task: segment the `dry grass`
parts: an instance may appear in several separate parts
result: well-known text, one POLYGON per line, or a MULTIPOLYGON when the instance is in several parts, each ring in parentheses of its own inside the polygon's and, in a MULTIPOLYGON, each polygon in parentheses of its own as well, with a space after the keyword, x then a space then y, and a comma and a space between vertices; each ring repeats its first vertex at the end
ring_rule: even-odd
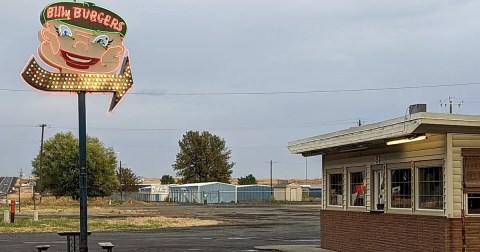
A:
MULTIPOLYGON (((88 220, 89 231, 143 230, 168 228, 177 227, 185 227, 215 225, 221 224, 223 222, 212 220, 207 220, 191 218, 178 218, 182 216, 188 216, 188 213, 180 211, 162 210, 154 208, 142 209, 127 209, 121 208, 118 202, 111 202, 107 199, 103 198, 92 198, 88 200, 88 212, 91 217, 88 220)), ((16 218, 14 223, 6 223, 0 222, 0 233, 34 233, 49 232, 72 231, 78 231, 79 225, 79 202, 70 198, 43 197, 41 205, 37 199, 36 206, 36 210, 39 214, 39 221, 33 221, 33 217, 25 218, 16 218)), ((21 212, 16 212, 22 216, 33 216, 34 210, 33 201, 22 194, 21 208, 21 212)), ((122 203, 122 206, 145 206, 166 205, 164 204, 130 201, 122 203)), ((8 205, 2 204, 0 207, 1 212, 9 209, 8 205)))
MULTIPOLYGON (((88 212, 92 214, 108 215, 113 213, 131 215, 137 214, 140 212, 133 210, 119 210, 117 206, 152 206, 167 205, 172 203, 164 203, 136 201, 129 200, 122 203, 118 202, 113 202, 107 198, 88 198, 88 212)), ((68 197, 63 197, 57 198, 49 196, 50 197, 43 197, 41 203, 37 198, 35 207, 40 215, 64 215, 79 214, 79 200, 74 200, 68 197)), ((30 194, 21 194, 21 214, 33 214, 34 210, 34 204, 30 194)), ((6 204, 0 204, 0 211, 8 210, 9 206, 6 204)), ((18 195, 11 194, 8 198, 18 200, 18 195)), ((17 210, 18 212, 18 205, 17 210)))
MULTIPOLYGON (((89 231, 95 232, 104 231, 116 231, 139 230, 147 230, 169 228, 216 225, 221 224, 221 222, 212 220, 202 220, 191 218, 178 218, 156 217, 129 217, 125 218, 116 218, 106 219, 100 218, 88 220, 89 231)), ((55 218, 48 218, 35 221, 31 219, 17 219, 15 223, 0 223, 0 233, 43 233, 50 232, 73 231, 78 231, 79 223, 79 219, 55 218)))

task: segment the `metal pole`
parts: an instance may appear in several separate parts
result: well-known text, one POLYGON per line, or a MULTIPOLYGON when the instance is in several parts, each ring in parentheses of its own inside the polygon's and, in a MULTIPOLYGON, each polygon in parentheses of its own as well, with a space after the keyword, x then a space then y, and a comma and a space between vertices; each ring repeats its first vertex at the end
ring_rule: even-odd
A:
POLYGON ((308 159, 306 156, 305 161, 305 184, 304 182, 305 186, 307 184, 308 176, 308 159))
POLYGON ((18 189, 19 194, 18 201, 18 212, 22 211, 21 210, 21 208, 20 204, 21 204, 20 200, 21 196, 20 197, 21 191, 21 186, 22 172, 23 172, 21 168, 19 176, 18 189))
POLYGON ((32 198, 34 206, 34 210, 36 210, 36 202, 35 193, 35 189, 32 183, 32 194, 33 194, 32 198))
POLYGON ((83 91, 78 93, 78 100, 79 122, 79 166, 80 170, 79 175, 80 199, 80 234, 79 236, 80 240, 79 242, 80 252, 88 252, 87 213, 87 161, 86 157, 87 153, 86 138, 86 109, 85 100, 86 92, 83 91))
POLYGON ((273 162, 274 161, 270 160, 270 183, 271 191, 271 195, 273 195, 273 185, 272 170, 273 162))
POLYGON ((452 102, 451 98, 453 97, 449 97, 449 113, 452 114, 453 110, 452 106, 452 102))
MULTIPOLYGON (((40 189, 39 194, 40 192, 40 202, 41 204, 42 197, 43 187, 44 189, 43 180, 43 168, 42 164, 43 156, 43 150, 44 128, 48 125, 44 124, 41 124, 40 127, 42 128, 41 139, 40 151, 39 158, 39 169, 40 189)), ((36 210, 35 205, 34 206, 34 210, 36 210)), ((38 189, 38 184, 37 187, 38 189)), ((35 196, 35 193, 34 194, 35 196)))
POLYGON ((119 172, 120 188, 121 204, 123 204, 123 188, 122 183, 123 179, 122 174, 122 168, 121 159, 119 162, 119 172))

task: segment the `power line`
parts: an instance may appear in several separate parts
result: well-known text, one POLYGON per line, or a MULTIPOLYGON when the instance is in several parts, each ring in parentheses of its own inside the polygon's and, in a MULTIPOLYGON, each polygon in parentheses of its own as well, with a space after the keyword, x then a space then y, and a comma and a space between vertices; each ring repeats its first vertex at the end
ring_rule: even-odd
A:
MULTIPOLYGON (((467 83, 461 83, 441 84, 423 85, 401 86, 393 87, 371 88, 345 89, 323 90, 290 91, 282 91, 244 92, 213 92, 171 93, 151 91, 145 92, 130 92, 127 94, 134 95, 139 95, 162 96, 212 96, 235 95, 273 95, 296 94, 304 94, 327 93, 334 93, 357 92, 378 91, 401 90, 412 89, 435 88, 451 87, 468 86, 473 86, 480 85, 480 82, 471 82, 467 83)), ((0 88, 0 92, 33 92, 33 90, 19 89, 14 89, 0 88)))
POLYGON ((0 145, 9 145, 20 144, 33 143, 37 143, 40 141, 16 141, 12 142, 0 142, 0 145))
POLYGON ((38 126, 30 125, 14 124, 0 124, 0 127, 8 127, 21 128, 19 127, 24 128, 34 128, 38 126))
MULTIPOLYGON (((89 130, 106 131, 191 131, 189 130, 198 131, 225 131, 248 130, 256 130, 265 129, 269 130, 273 129, 292 128, 299 128, 316 127, 336 125, 343 125, 347 124, 352 125, 356 124, 356 121, 352 119, 353 120, 343 120, 333 121, 304 123, 302 124, 283 124, 255 126, 224 127, 216 128, 131 128, 93 127, 89 127, 89 130)), ((72 126, 52 126, 49 128, 56 129, 63 129, 74 130, 78 128, 72 126)))
POLYGON ((414 89, 430 88, 449 87, 468 86, 475 85, 480 85, 480 82, 473 82, 469 83, 460 83, 446 84, 424 85, 407 86, 399 87, 368 88, 350 89, 324 90, 293 91, 276 91, 254 92, 216 92, 194 93, 167 93, 145 92, 133 92, 129 94, 143 95, 164 96, 210 96, 233 95, 270 95, 293 94, 303 94, 326 93, 333 93, 354 92, 377 91, 397 90, 414 89))
MULTIPOLYGON (((172 149, 179 148, 179 146, 177 145, 160 145, 150 144, 144 145, 140 144, 136 145, 137 144, 129 145, 131 144, 127 145, 119 144, 114 146, 120 147, 145 148, 165 148, 172 149)), ((256 146, 250 145, 252 146, 227 146, 227 148, 232 149, 286 149, 287 147, 286 145, 270 146, 256 146)), ((211 147, 207 147, 205 148, 209 148, 211 147)))
POLYGON ((0 88, 0 91, 13 92, 32 92, 32 90, 20 89, 10 89, 0 88))

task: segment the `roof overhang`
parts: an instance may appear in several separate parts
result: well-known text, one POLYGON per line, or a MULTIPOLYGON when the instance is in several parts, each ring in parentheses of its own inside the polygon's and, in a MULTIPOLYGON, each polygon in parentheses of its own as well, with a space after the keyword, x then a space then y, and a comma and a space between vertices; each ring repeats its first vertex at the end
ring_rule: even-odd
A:
POLYGON ((421 112, 377 123, 352 128, 290 142, 288 144, 288 148, 291 153, 306 156, 318 155, 335 152, 353 151, 365 149, 372 145, 380 144, 384 144, 389 140, 426 134, 445 133, 480 133, 480 116, 476 115, 465 115, 438 113, 421 112))

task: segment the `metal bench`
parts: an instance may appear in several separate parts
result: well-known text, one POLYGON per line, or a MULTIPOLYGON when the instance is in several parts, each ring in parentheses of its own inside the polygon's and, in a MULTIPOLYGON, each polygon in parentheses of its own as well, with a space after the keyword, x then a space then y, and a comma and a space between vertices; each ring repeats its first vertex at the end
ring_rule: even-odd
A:
POLYGON ((114 246, 111 242, 102 242, 98 243, 99 247, 100 245, 102 249, 107 250, 107 252, 112 252, 112 250, 114 246))
POLYGON ((40 246, 36 246, 36 247, 38 251, 39 252, 48 250, 50 247, 50 245, 38 245, 40 246))

